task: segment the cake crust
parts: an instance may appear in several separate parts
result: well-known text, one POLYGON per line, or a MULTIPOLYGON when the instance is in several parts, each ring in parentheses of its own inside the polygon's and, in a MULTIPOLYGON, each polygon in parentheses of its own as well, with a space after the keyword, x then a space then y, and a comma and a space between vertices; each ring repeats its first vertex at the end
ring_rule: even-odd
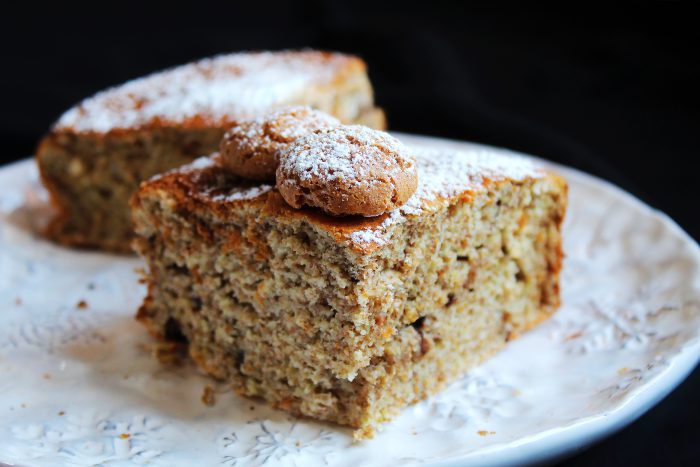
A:
POLYGON ((130 133, 137 129, 150 129, 166 127, 193 129, 228 127, 243 119, 253 117, 271 108, 305 102, 308 94, 312 106, 348 122, 358 119, 362 111, 373 109, 371 88, 366 73, 366 64, 359 57, 331 52, 306 50, 296 51, 235 53, 208 58, 130 81, 120 86, 103 91, 85 100, 62 115, 53 127, 53 131, 62 132, 108 134, 130 133), (355 93, 343 109, 333 98, 350 92, 355 93))

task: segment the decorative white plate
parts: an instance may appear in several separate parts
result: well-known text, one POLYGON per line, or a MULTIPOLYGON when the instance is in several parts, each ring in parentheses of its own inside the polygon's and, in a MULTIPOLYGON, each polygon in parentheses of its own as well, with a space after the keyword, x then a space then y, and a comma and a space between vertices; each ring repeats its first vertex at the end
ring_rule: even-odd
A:
MULTIPOLYGON (((374 439, 354 446, 348 429, 294 418, 229 393, 189 366, 176 370, 163 369, 149 354, 150 337, 132 318, 144 293, 134 271, 141 263, 138 259, 60 248, 34 235, 34 227, 43 220, 44 198, 32 160, 0 168, 0 462, 31 466, 87 465, 226 466, 257 465, 457 465, 487 465, 531 462, 557 456, 581 447, 632 421, 661 399, 689 373, 700 357, 700 254, 698 246, 673 221, 607 183, 571 169, 555 167, 570 182, 570 207, 565 226, 564 307, 549 321, 510 345, 502 352, 434 398, 411 407, 374 439), (206 385, 217 387, 215 406, 205 407, 200 398, 206 385)), ((470 146, 466 143, 401 135, 408 142, 470 146)))

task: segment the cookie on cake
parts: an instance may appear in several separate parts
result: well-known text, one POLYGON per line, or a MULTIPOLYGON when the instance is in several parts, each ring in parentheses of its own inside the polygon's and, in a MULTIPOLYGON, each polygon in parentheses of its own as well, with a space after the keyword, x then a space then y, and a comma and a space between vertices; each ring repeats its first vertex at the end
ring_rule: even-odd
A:
POLYGON ((244 178, 260 181, 275 181, 275 175, 279 162, 280 153, 288 149, 291 144, 301 137, 312 134, 318 130, 328 129, 342 124, 339 120, 325 113, 315 110, 308 106, 292 106, 271 111, 255 119, 241 121, 235 125, 225 134, 220 146, 220 151, 224 165, 232 172, 244 178))
POLYGON ((404 145, 388 134, 358 125, 347 125, 320 131, 299 139, 281 154, 280 164, 277 170, 277 188, 287 203, 294 208, 305 206, 316 207, 333 216, 345 216, 354 215, 373 217, 393 210, 403 205, 416 190, 418 178, 414 159, 404 145))

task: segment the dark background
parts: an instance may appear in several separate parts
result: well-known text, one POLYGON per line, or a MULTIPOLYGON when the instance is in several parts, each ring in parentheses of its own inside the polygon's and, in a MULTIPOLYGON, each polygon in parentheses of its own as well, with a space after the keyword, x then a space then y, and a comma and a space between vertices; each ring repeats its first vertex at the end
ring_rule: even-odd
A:
MULTIPOLYGON (((64 109, 98 90, 150 72, 212 54, 239 50, 311 47, 353 52, 367 60, 378 103, 386 109, 391 129, 488 143, 527 152, 581 169, 612 181, 675 219, 696 241, 700 237, 699 178, 694 159, 698 158, 700 111, 700 46, 697 18, 685 2, 653 2, 624 7, 585 8, 565 2, 568 10, 516 6, 504 2, 489 3, 489 7, 426 1, 415 7, 404 1, 391 6, 378 2, 253 2, 242 5, 198 1, 186 6, 146 7, 144 2, 111 6, 95 1, 93 10, 25 5, 22 11, 3 15, 0 24, 3 64, 0 83, 4 98, 0 107, 1 163, 32 155, 37 141, 64 109)), ((673 394, 631 426, 563 463, 572 466, 693 465, 700 459, 700 371, 696 371, 673 394)))

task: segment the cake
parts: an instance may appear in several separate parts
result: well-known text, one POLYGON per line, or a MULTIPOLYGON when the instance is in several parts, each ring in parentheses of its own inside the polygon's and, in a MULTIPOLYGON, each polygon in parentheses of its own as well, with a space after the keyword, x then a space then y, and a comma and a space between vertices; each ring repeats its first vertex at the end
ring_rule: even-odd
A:
POLYGON ((132 236, 128 200, 141 181, 216 150, 226 129, 242 119, 274 107, 293 104, 306 105, 325 111, 345 123, 355 122, 383 129, 385 124, 383 112, 374 106, 372 90, 363 60, 353 56, 315 51, 287 51, 229 54, 203 60, 151 75, 96 94, 64 113, 39 145, 36 156, 42 179, 58 212, 47 232, 49 237, 65 245, 97 248, 126 253, 132 236))
POLYGON ((131 201, 135 230, 134 246, 147 262, 144 277, 149 291, 136 317, 162 342, 182 346, 206 373, 231 385, 241 395, 263 399, 275 407, 297 414, 353 427, 356 439, 371 437, 377 428, 397 415, 402 408, 430 396, 503 347, 506 343, 549 317, 559 306, 559 274, 562 263, 561 225, 567 202, 566 181, 525 159, 494 150, 478 149, 463 151, 408 146, 414 158, 419 182, 413 194, 402 206, 377 216, 331 216, 314 207, 293 208, 284 200, 274 183, 245 180, 226 170, 218 153, 143 182, 131 201))

